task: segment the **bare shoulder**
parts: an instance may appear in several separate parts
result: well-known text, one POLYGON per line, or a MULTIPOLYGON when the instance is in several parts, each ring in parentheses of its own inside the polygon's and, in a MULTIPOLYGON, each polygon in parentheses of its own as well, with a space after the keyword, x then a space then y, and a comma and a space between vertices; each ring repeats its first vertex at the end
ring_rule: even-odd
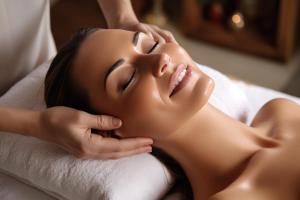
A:
POLYGON ((277 98, 268 102, 259 110, 254 119, 252 123, 252 127, 263 121, 274 119, 279 120, 285 119, 283 120, 291 119, 295 120, 299 119, 300 121, 300 105, 293 101, 285 98, 277 98))
POLYGON ((246 189, 236 188, 229 188, 231 189, 226 189, 209 198, 209 200, 242 200, 240 199, 247 200, 274 200, 267 195, 263 194, 257 190, 258 191, 252 191, 253 189, 250 191, 246 189))
POLYGON ((293 101, 285 98, 278 98, 271 100, 264 105, 260 110, 259 112, 271 112, 275 114, 287 114, 285 113, 292 114, 298 114, 299 116, 300 106, 300 105, 293 101))

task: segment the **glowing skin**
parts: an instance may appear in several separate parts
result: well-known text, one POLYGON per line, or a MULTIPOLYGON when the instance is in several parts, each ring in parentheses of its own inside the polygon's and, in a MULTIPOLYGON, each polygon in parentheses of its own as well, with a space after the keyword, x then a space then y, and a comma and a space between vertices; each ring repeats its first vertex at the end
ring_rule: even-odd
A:
POLYGON ((156 45, 156 47, 150 54, 146 53, 155 45, 155 41, 143 33, 139 34, 136 46, 133 41, 135 33, 122 30, 101 30, 90 35, 84 42, 74 63, 74 74, 76 77, 76 81, 88 91, 90 102, 95 109, 122 119, 123 125, 120 131, 126 136, 137 136, 141 134, 150 136, 153 138, 161 137, 178 129, 177 125, 181 124, 191 116, 205 104, 211 92, 213 84, 212 79, 200 71, 195 65, 193 61, 181 47, 173 43, 165 43, 156 45), (170 98, 169 83, 172 74, 178 65, 183 63, 193 69, 193 72, 188 85, 170 98), (104 83, 105 75, 111 66, 121 58, 125 60, 121 65, 111 72, 107 78, 106 85, 106 89, 104 83), (119 88, 130 79, 135 70, 134 77, 126 90, 120 90, 119 88))
POLYGON ((299 191, 300 157, 293 157, 300 154, 300 136, 299 132, 300 112, 299 106, 287 100, 282 99, 271 101, 260 110, 250 127, 226 115, 209 104, 208 100, 214 86, 212 79, 198 69, 185 51, 179 45, 172 43, 158 44, 154 50, 148 54, 149 50, 155 45, 155 41, 141 33, 136 44, 135 33, 121 30, 99 30, 89 36, 83 43, 73 63, 72 76, 80 88, 87 90, 90 104, 94 109, 120 118, 123 122, 123 126, 119 130, 123 137, 145 136, 154 138, 154 145, 164 150, 178 161, 185 171, 192 185, 195 200, 210 199, 299 199, 299 191), (171 97, 169 83, 173 74, 182 62, 192 70, 190 79, 185 86, 171 97), (110 66, 120 59, 119 66, 108 75, 106 85, 104 81, 110 66), (122 90, 131 78, 132 80, 126 89, 122 90))

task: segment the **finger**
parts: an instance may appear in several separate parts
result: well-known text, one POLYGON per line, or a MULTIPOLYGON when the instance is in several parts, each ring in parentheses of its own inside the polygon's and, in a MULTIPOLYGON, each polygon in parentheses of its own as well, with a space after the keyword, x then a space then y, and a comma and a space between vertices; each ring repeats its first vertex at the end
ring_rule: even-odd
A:
POLYGON ((165 43, 166 42, 164 38, 159 35, 158 33, 153 30, 152 29, 151 33, 153 36, 154 40, 159 42, 160 43, 165 43))
POLYGON ((162 30, 158 30, 161 31, 159 33, 163 36, 161 37, 165 37, 163 38, 168 42, 172 42, 176 44, 178 44, 178 43, 175 39, 175 38, 171 32, 162 30))
POLYGON ((105 115, 93 115, 87 114, 82 120, 83 125, 87 128, 92 128, 100 130, 110 130, 119 128, 122 124, 121 120, 117 118, 111 116, 105 115))
POLYGON ((92 151, 102 153, 103 153, 124 152, 136 149, 153 144, 153 140, 150 138, 127 138, 123 139, 109 138, 104 138, 98 135, 92 134, 90 138, 90 148, 92 148, 92 151))
POLYGON ((149 26, 141 23, 137 24, 133 25, 135 26, 130 27, 130 29, 128 30, 135 31, 141 32, 145 34, 153 39, 153 37, 148 27, 149 26))
POLYGON ((152 39, 154 39, 154 38, 151 32, 151 28, 150 30, 149 27, 144 25, 138 30, 144 33, 152 39))
POLYGON ((152 147, 150 146, 147 146, 143 147, 136 149, 128 151, 122 152, 109 153, 98 155, 97 157, 101 159, 117 159, 130 156, 144 153, 148 153, 152 152, 152 147))
POLYGON ((160 36, 164 38, 166 42, 172 42, 178 44, 173 35, 171 32, 158 28, 160 27, 155 26, 153 27, 160 36))
POLYGON ((151 39, 155 40, 154 36, 153 35, 149 30, 147 33, 146 31, 146 35, 148 35, 151 39))

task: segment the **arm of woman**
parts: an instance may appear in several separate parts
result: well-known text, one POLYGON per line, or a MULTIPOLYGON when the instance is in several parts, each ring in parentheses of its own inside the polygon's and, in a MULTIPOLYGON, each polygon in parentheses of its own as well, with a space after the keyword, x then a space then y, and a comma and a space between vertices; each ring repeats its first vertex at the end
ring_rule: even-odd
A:
POLYGON ((5 107, 0 107, 0 131, 16 133, 21 134, 27 136, 33 136, 32 129, 34 129, 35 125, 35 120, 38 112, 21 109, 5 107))
POLYGON ((140 23, 135 14, 132 7, 130 0, 97 0, 101 8, 107 23, 108 28, 117 29, 122 29, 132 31, 139 31, 143 32, 153 38, 154 40, 162 42, 172 42, 177 43, 174 37, 171 32, 162 29, 155 25, 140 23))
POLYGON ((34 111, 22 109, 5 107, 0 107, 0 131, 16 133, 22 135, 35 137, 55 144, 59 146, 75 156, 84 159, 116 159, 122 157, 151 151, 152 139, 146 138, 130 138, 121 140, 114 138, 105 138, 100 135, 92 133, 90 129, 95 129, 105 131, 115 129, 121 127, 121 121, 110 116, 102 115, 92 115, 85 112, 65 107, 54 107, 41 111, 34 111))

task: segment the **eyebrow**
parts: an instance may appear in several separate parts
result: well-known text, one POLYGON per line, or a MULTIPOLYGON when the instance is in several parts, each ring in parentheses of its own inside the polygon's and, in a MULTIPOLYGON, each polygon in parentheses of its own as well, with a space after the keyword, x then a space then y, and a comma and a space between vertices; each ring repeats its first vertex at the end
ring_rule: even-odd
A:
MULTIPOLYGON (((113 64, 109 67, 109 69, 105 75, 104 82, 104 89, 106 89, 106 82, 107 78, 110 74, 113 71, 120 66, 125 62, 124 58, 121 58, 119 59, 113 64)), ((135 34, 134 34, 132 42, 134 46, 136 46, 138 42, 139 38, 139 36, 141 32, 135 32, 135 34)))

